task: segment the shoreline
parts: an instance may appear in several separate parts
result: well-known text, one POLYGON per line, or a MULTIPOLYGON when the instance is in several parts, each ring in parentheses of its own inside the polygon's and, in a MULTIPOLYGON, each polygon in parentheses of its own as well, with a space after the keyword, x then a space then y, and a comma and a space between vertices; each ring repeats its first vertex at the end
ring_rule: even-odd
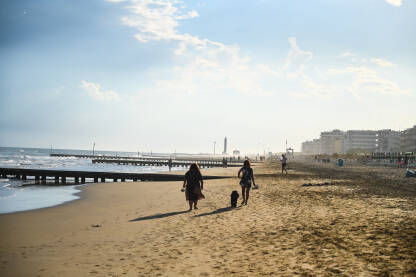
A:
POLYGON ((85 185, 97 184, 95 183, 87 183, 85 184, 71 185, 67 185, 65 186, 69 187, 73 186, 79 192, 72 193, 71 196, 75 196, 79 197, 75 199, 71 199, 54 205, 36 208, 23 210, 15 211, 10 212, 0 213, 0 219, 2 215, 7 215, 21 213, 33 211, 42 210, 56 207, 69 204, 70 203, 76 201, 81 200, 85 198, 83 194, 83 187, 87 186, 85 185))
MULTIPOLYGON (((78 191, 67 195, 67 198, 78 197, 74 199, 64 200, 56 204, 49 205, 35 208, 31 208, 20 210, 8 212, 1 212, 0 215, 10 214, 36 210, 56 207, 57 206, 64 205, 70 202, 80 200, 84 197, 82 197, 83 188, 88 185, 96 184, 100 184, 101 182, 96 183, 94 182, 87 182, 84 184, 68 183, 65 185, 50 185, 46 184, 44 185, 36 184, 32 184, 20 185, 23 187, 28 187, 51 188, 66 188, 70 187, 78 191)), ((157 174, 183 174, 186 170, 175 170, 171 171, 162 171, 150 172, 157 174)), ((19 179, 14 180, 10 178, 7 179, 9 180, 4 182, 6 183, 11 180, 14 181, 23 181, 19 179)), ((129 180, 126 180, 126 182, 133 182, 129 180)), ((13 189, 18 189, 18 187, 13 187, 13 189)), ((109 181, 106 183, 114 183, 109 181)))
MULTIPOLYGON (((36 208, 9 212, 1 213, 0 212, 0 217, 3 215, 13 214, 18 213, 22 213, 32 211, 47 209, 69 204, 69 203, 85 199, 84 191, 86 186, 101 184, 103 184, 100 182, 96 183, 92 182, 87 182, 89 183, 81 184, 71 184, 63 185, 65 187, 74 187, 79 192, 72 193, 71 196, 77 196, 78 198, 65 201, 54 205, 36 208)), ((186 173, 186 170, 175 170, 171 171, 159 171, 154 173, 167 174, 182 174, 186 173)), ((34 186, 53 187, 61 187, 62 185, 60 186, 50 185, 51 186, 45 185, 37 185, 33 184, 33 185, 34 186)), ((205 172, 209 170, 214 170, 217 168, 207 168, 209 169, 205 169, 201 170, 201 171, 205 172)), ((116 184, 120 182, 105 182, 108 183, 112 183, 116 184)), ((25 185, 28 186, 33 186, 32 185, 25 185)), ((133 182, 131 181, 125 181, 128 182, 133 182)), ((149 181, 152 182, 154 181, 149 181)))

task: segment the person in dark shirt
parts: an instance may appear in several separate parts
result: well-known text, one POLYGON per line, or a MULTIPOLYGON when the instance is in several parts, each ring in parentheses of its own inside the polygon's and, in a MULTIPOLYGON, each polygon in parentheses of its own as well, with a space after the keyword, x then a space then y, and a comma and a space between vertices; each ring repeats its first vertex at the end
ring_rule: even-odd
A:
POLYGON ((203 185, 203 181, 201 172, 197 163, 192 163, 189 170, 185 175, 185 177, 183 185, 183 189, 185 189, 185 193, 186 199, 189 203, 189 211, 191 211, 193 207, 194 209, 198 209, 197 205, 198 201, 198 200, 203 199, 205 198, 203 194, 202 195, 203 185))
POLYGON ((285 170, 286 174, 288 173, 286 168, 287 166, 287 158, 285 154, 282 154, 282 160, 281 158, 282 166, 282 175, 285 170))
POLYGON ((240 178, 240 183, 242 190, 242 196, 243 200, 241 204, 243 205, 243 204, 247 205, 247 202, 249 198, 249 194, 252 182, 255 187, 255 184, 253 170, 251 166, 249 159, 245 160, 243 166, 238 172, 238 178, 240 178))

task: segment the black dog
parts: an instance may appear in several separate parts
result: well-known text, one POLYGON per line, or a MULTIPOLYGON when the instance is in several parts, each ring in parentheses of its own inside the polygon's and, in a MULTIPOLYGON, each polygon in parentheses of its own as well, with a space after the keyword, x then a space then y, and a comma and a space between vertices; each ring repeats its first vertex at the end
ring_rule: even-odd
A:
POLYGON ((231 197, 231 207, 236 207, 237 205, 237 201, 239 197, 239 195, 237 191, 235 189, 233 192, 232 190, 231 197))

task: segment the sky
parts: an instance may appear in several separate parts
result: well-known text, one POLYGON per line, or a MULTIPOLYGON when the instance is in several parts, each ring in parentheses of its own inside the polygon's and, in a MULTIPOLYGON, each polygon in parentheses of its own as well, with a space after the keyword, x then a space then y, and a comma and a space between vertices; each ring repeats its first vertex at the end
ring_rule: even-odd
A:
POLYGON ((224 136, 228 137, 228 152, 238 149, 243 153, 283 152, 286 142, 298 152, 303 141, 318 138, 321 132, 335 129, 348 130, 406 129, 416 125, 416 1, 404 0, 227 0, 186 1, 154 0, 2 0, 0 6, 0 146, 90 149, 94 141, 98 150, 161 152, 212 153, 215 141, 217 153, 222 152, 224 136))

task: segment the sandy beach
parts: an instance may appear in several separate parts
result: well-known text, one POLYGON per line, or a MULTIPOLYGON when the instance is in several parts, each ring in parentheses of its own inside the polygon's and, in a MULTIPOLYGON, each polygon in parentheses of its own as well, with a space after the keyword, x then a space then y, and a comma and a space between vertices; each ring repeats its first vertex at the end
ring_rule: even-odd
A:
MULTIPOLYGON (((136 182, 91 184, 83 187, 80 200, 55 207, 0 216, 0 276, 294 276, 416 276, 416 178, 404 178, 404 169, 363 166, 347 166, 339 168, 331 164, 289 162, 289 175, 280 175, 280 164, 270 163, 256 165, 253 170, 260 190, 252 190, 248 205, 229 209, 229 195, 234 188, 240 192, 237 178, 213 180, 206 181, 204 193, 207 199, 200 202, 198 211, 186 212, 188 207, 179 182, 136 182)), ((216 175, 236 175, 238 168, 203 169, 203 174, 216 175)))

